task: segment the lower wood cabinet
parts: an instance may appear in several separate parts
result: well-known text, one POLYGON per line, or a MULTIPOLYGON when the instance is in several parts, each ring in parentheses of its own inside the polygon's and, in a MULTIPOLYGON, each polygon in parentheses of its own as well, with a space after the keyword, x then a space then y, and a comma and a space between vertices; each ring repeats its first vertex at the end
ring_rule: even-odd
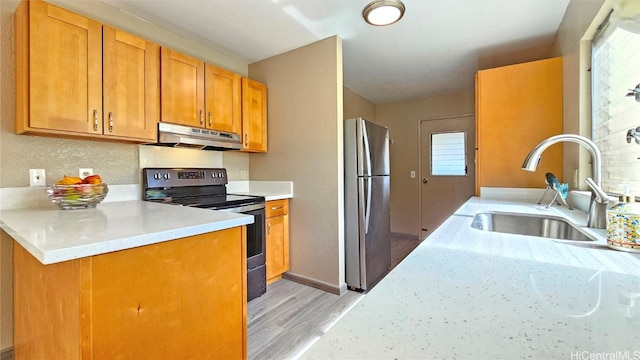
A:
POLYGON ((229 229, 121 251, 47 265, 43 265, 18 244, 14 242, 14 359, 193 359, 200 358, 233 359, 246 359, 246 241, 245 226, 229 229))
POLYGON ((270 283, 281 278, 283 273, 289 270, 289 202, 287 198, 282 200, 268 201, 266 204, 266 271, 267 283, 270 283))

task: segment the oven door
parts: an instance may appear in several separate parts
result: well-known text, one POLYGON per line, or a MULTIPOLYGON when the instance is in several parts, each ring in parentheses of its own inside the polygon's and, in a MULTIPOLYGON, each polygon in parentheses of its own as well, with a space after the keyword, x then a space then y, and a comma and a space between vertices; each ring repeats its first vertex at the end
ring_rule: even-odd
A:
POLYGON ((247 300, 249 301, 265 293, 266 291, 266 268, 265 264, 266 260, 265 250, 266 246, 265 219, 265 203, 215 210, 239 213, 254 216, 254 223, 246 225, 247 237, 247 300))

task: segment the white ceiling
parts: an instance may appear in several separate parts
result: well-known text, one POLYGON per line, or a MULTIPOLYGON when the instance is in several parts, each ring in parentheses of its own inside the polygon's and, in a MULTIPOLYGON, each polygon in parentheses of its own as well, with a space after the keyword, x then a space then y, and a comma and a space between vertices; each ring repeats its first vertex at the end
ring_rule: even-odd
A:
POLYGON ((417 98, 474 88, 474 73, 479 69, 548 57, 550 47, 570 0, 403 0, 407 10, 404 17, 397 23, 388 27, 376 27, 366 24, 361 16, 362 9, 371 0, 100 0, 106 3, 204 45, 226 48, 230 54, 255 62, 337 34, 343 41, 344 86, 375 103, 417 98))

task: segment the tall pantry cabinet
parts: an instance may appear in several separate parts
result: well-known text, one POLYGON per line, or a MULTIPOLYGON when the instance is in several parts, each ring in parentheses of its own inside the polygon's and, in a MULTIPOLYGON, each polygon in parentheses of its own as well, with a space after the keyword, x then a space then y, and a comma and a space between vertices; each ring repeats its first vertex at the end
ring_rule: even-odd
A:
POLYGON ((562 144, 557 144, 546 150, 535 173, 520 170, 527 155, 540 141, 563 132, 563 105, 562 58, 548 59, 478 71, 476 78, 476 195, 480 195, 481 187, 545 188, 545 175, 548 171, 554 174, 562 181, 562 144))

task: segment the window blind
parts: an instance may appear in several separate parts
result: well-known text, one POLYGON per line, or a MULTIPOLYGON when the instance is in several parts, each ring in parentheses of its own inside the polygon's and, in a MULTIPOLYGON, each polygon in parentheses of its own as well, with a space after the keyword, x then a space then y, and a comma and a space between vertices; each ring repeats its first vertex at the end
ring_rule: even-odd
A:
POLYGON ((465 132, 452 132, 448 133, 443 133, 431 134, 431 175, 438 176, 462 176, 466 175, 466 161, 465 138, 465 132))
POLYGON ((640 35, 624 29, 620 24, 612 20, 593 41, 592 58, 592 138, 602 152, 602 186, 605 191, 615 193, 620 193, 624 190, 618 185, 625 184, 630 184, 631 194, 640 195, 640 146, 633 141, 630 145, 626 140, 627 130, 640 126, 640 103, 635 101, 634 97, 625 96, 640 82, 640 35))

